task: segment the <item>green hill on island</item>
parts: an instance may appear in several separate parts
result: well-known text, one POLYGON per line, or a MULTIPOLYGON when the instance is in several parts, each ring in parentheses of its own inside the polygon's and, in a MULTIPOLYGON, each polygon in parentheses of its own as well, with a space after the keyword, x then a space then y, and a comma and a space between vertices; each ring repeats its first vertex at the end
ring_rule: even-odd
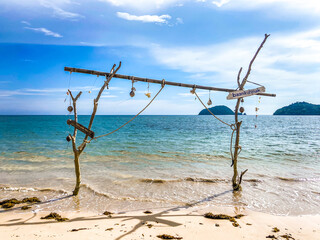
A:
POLYGON ((273 115, 320 115, 320 105, 311 104, 306 102, 297 102, 287 106, 283 107, 275 111, 273 115))
MULTIPOLYGON (((219 105, 220 106, 215 106, 208 109, 214 114, 217 115, 234 115, 234 112, 229 108, 227 106, 219 105)), ((200 111, 199 115, 210 115, 209 111, 206 109, 202 109, 204 110, 200 111)))

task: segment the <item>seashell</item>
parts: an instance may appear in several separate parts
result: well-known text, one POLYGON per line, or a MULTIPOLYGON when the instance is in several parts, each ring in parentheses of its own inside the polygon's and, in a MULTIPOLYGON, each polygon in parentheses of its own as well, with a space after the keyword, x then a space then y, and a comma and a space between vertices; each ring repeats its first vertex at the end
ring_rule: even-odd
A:
POLYGON ((258 112, 259 108, 257 107, 256 106, 255 111, 258 112))
POLYGON ((151 97, 151 93, 147 92, 149 93, 145 93, 145 94, 149 99, 151 97))
POLYGON ((89 95, 91 92, 92 91, 88 91, 89 95))
POLYGON ((73 110, 73 107, 72 106, 68 106, 67 110, 70 112, 74 111, 73 110))
POLYGON ((71 139, 71 136, 69 134, 66 138, 66 139, 69 143, 71 139))
POLYGON ((133 97, 135 96, 135 92, 133 90, 130 92, 130 96, 133 97))
POLYGON ((69 95, 69 92, 66 92, 67 95, 69 95))
POLYGON ((212 102, 210 98, 209 99, 207 103, 207 105, 210 105, 208 106, 212 105, 212 102))
POLYGON ((242 107, 240 107, 240 112, 243 113, 244 112, 244 108, 242 107))
POLYGON ((241 100, 242 104, 244 101, 243 97, 241 100))

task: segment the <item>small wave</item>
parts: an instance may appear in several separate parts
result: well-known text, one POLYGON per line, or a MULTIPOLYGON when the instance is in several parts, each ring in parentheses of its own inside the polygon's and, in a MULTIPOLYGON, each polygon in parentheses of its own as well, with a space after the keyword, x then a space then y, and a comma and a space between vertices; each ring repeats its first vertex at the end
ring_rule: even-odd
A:
POLYGON ((118 197, 114 196, 111 194, 109 194, 102 192, 96 190, 87 184, 81 184, 80 186, 85 188, 91 192, 96 195, 105 197, 110 199, 124 201, 131 201, 144 202, 163 203, 180 204, 184 204, 184 202, 177 201, 173 201, 162 199, 141 198, 127 197, 118 197))
POLYGON ((1 185, 0 190, 5 191, 9 191, 26 192, 54 192, 62 194, 68 194, 68 192, 64 190, 60 189, 43 188, 36 188, 18 187, 2 186, 1 185))
POLYGON ((217 183, 224 182, 222 183, 229 182, 230 182, 230 180, 222 179, 212 179, 200 178, 186 177, 188 178, 178 179, 167 180, 161 179, 148 179, 150 178, 145 179, 141 179, 138 181, 145 183, 152 183, 159 184, 173 182, 185 182, 183 181, 190 182, 194 182, 211 183, 217 183))
POLYGON ((293 178, 279 177, 275 177, 278 179, 283 181, 292 182, 304 182, 309 181, 316 182, 320 181, 320 178, 293 178))

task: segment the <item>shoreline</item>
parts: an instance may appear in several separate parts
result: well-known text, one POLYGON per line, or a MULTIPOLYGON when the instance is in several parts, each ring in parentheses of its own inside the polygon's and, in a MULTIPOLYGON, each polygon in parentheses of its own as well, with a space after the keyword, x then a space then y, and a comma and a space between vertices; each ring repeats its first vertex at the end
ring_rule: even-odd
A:
POLYGON ((73 239, 78 240, 89 239, 160 239, 158 235, 166 234, 184 239, 196 240, 209 239, 250 239, 254 240, 259 239, 305 239, 312 240, 320 239, 320 214, 314 215, 286 216, 278 216, 249 210, 242 207, 205 207, 194 206, 192 207, 183 207, 160 209, 148 209, 137 211, 121 212, 104 215, 100 213, 80 211, 76 212, 57 212, 61 217, 70 219, 64 222, 58 222, 52 219, 40 219, 50 213, 42 211, 30 211, 22 212, 15 210, 0 213, 0 239, 73 239), (240 225, 236 227, 228 220, 213 219, 205 218, 204 214, 210 212, 217 214, 226 214, 232 216, 239 214, 245 215, 235 221, 240 225), (274 228, 280 229, 280 232, 273 232, 274 228), (143 213, 148 210, 152 213, 143 213))

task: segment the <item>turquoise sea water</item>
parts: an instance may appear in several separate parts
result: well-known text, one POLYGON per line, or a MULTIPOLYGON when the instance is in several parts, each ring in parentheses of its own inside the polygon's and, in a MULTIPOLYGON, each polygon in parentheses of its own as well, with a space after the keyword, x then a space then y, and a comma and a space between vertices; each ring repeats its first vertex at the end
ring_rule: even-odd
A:
MULTIPOLYGON (((141 116, 128 125, 112 135, 91 142, 81 156, 82 186, 79 197, 60 200, 40 205, 36 207, 43 210, 60 209, 101 211, 107 209, 115 211, 176 206, 183 206, 187 204, 247 207, 254 210, 279 214, 320 214, 320 116, 258 116, 240 116, 243 121, 240 144, 242 148, 239 160, 239 171, 249 169, 244 178, 242 193, 234 195, 231 190, 232 169, 229 150, 231 132, 230 128, 220 123, 211 116, 141 116)), ((39 196, 43 201, 67 196, 72 192, 75 181, 72 146, 64 138, 74 130, 65 123, 70 116, 0 116, 0 200, 10 197, 39 196)), ((127 121, 132 116, 96 116, 93 129, 97 136, 113 130, 127 121)), ((89 116, 79 116, 79 122, 84 125, 88 124, 89 116)), ((224 121, 231 123, 235 120, 233 116, 220 116, 224 121)), ((78 134, 78 140, 82 139, 84 135, 78 134)))

